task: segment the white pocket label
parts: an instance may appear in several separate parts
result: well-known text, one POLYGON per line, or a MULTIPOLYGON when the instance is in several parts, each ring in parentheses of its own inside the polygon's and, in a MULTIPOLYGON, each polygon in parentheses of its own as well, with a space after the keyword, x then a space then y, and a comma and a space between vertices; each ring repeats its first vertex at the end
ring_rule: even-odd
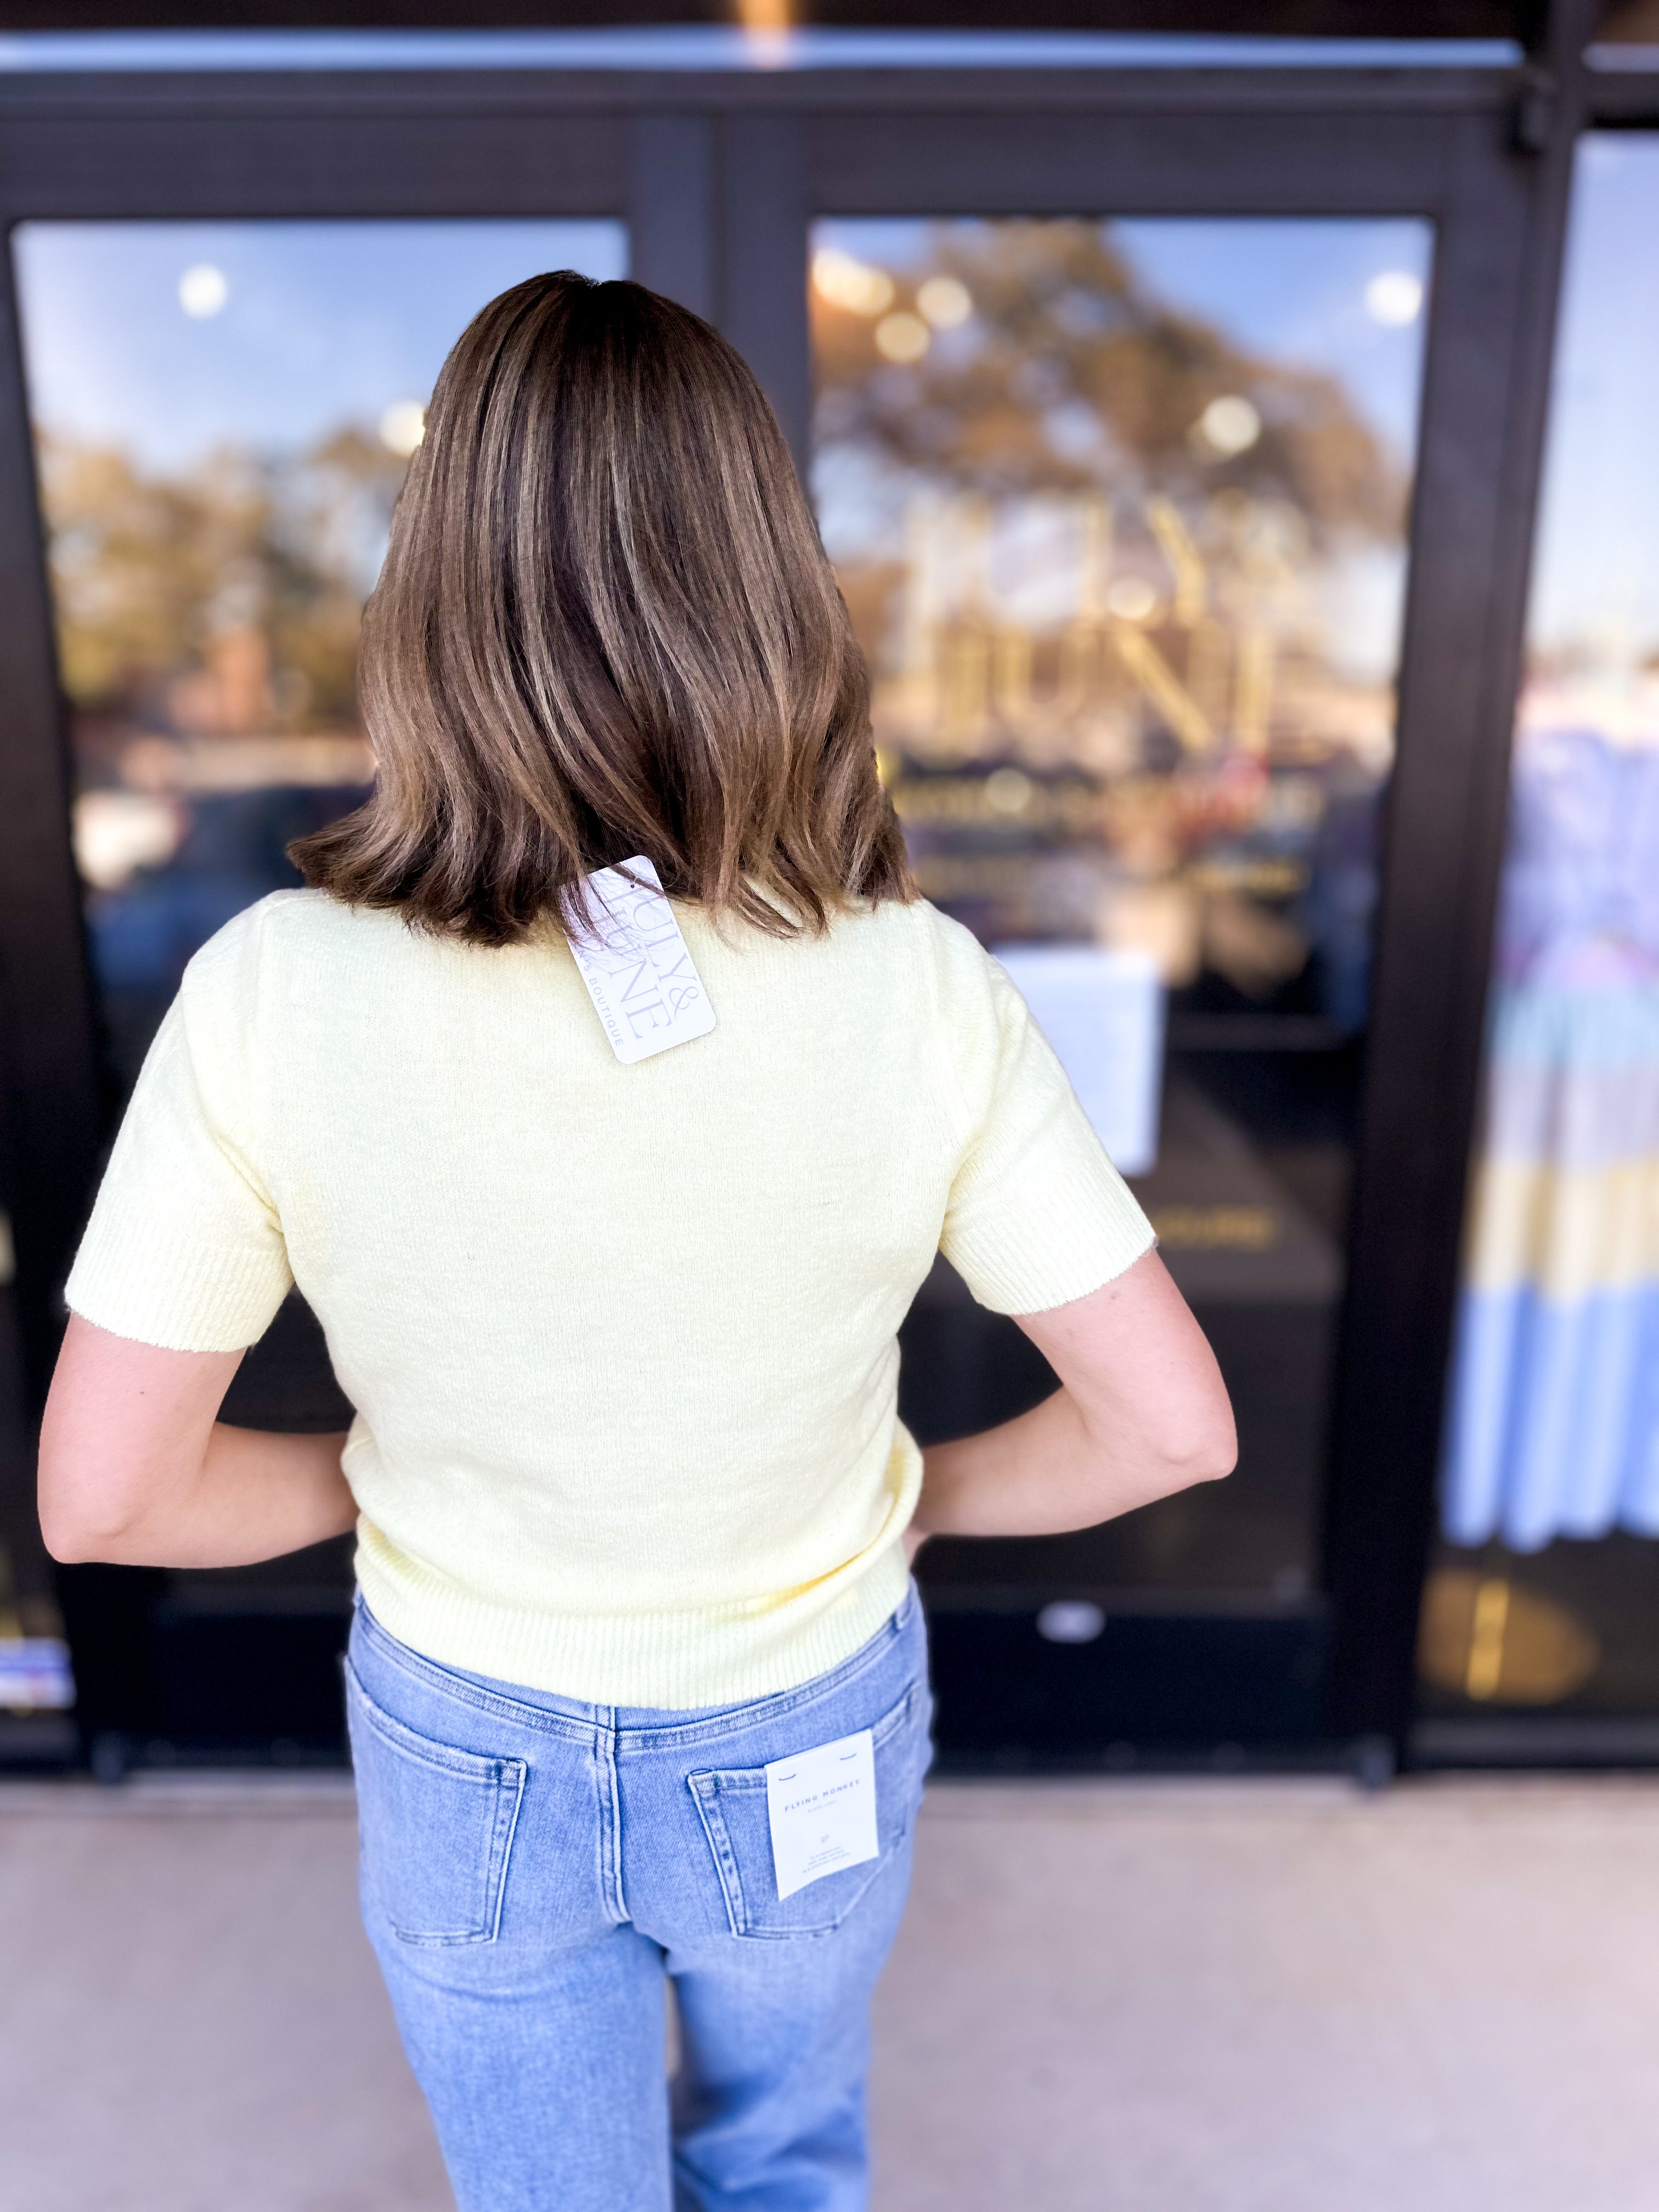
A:
POLYGON ((596 920, 591 931, 569 931, 570 950, 617 1060, 629 1065, 709 1032, 715 1027, 715 1016, 653 863, 641 855, 622 863, 628 875, 611 867, 592 872, 586 879, 596 920))
POLYGON ((769 1824, 778 1896, 782 1899, 823 1876, 876 1858, 878 1855, 872 1731, 868 1729, 765 1765, 769 1824))

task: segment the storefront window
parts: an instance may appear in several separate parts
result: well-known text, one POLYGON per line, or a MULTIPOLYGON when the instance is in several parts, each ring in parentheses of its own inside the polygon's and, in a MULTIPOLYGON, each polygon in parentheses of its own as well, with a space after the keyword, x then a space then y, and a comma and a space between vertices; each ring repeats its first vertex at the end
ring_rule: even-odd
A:
POLYGON ((284 855, 288 842, 356 804, 373 773, 355 702, 356 639, 362 604, 379 568, 390 514, 439 364, 465 319, 498 290, 537 270, 570 265, 602 277, 624 273, 626 235, 616 222, 26 222, 13 234, 75 775, 75 835, 107 1036, 118 1078, 128 1083, 195 947, 245 904, 297 879, 284 855))
POLYGON ((1528 631, 1528 664, 1514 745, 1510 845, 1498 925, 1481 1129, 1477 1140, 1443 1486, 1443 1552, 1427 1592, 1422 1656, 1430 1712, 1453 1715, 1504 1706, 1616 1714, 1659 1711, 1659 433, 1650 367, 1659 346, 1659 142, 1631 135, 1591 134, 1579 148, 1528 631))
MULTIPOLYGON (((1395 697, 1431 234, 1410 221, 828 221, 815 227, 810 272, 817 383, 814 486, 823 529, 873 672, 876 740, 923 890, 1002 955, 1062 1056, 1102 1134, 1152 1213, 1166 1257, 1218 1344, 1241 1415, 1244 1455, 1237 1480, 1066 1547, 933 1547, 930 1573, 1008 1577, 1048 1562, 1073 1578, 1306 1596, 1310 1589, 1376 898, 1380 826, 1394 752, 1395 697)), ((1042 1386, 1011 1340, 963 1350, 973 1322, 942 1278, 923 1297, 909 1366, 913 1411, 927 1429, 964 1428, 1042 1386)))
MULTIPOLYGON (((389 518, 441 361, 467 319, 498 291, 535 271, 570 266, 604 278, 625 272, 627 234, 614 222, 412 222, 23 223, 12 234, 63 684, 68 699, 74 831, 105 1047, 117 1091, 126 1091, 195 949, 243 907, 298 880, 285 848, 365 797, 374 765, 356 710, 358 617, 383 556, 389 518)), ((273 1745, 283 1757, 334 1756, 341 1738, 337 1662, 351 1598, 349 1544, 343 1540, 253 1569, 169 1573, 151 1608, 158 1724, 168 1741, 226 1751, 273 1745)), ((0 1713, 61 1706, 71 1687, 32 1513, 0 1520, 0 1713)), ((329 1431, 349 1420, 318 1324, 295 1293, 237 1372, 225 1418, 256 1428, 329 1431)), ((0 1310, 0 1367, 9 1354, 0 1310)))

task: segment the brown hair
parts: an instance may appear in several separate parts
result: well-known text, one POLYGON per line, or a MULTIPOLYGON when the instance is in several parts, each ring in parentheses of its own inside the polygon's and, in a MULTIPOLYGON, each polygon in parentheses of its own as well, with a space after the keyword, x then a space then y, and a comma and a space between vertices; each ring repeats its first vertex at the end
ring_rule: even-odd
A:
POLYGON ((379 775, 366 805, 289 848, 306 880, 352 903, 399 909, 410 923, 495 945, 584 911, 580 883, 588 870, 645 854, 670 892, 784 936, 821 928, 851 898, 913 897, 901 831, 876 773, 865 666, 781 432, 750 371, 717 331, 683 307, 630 282, 597 283, 563 270, 528 279, 493 301, 466 327, 445 363, 392 525, 389 553, 363 619, 359 687, 379 775))

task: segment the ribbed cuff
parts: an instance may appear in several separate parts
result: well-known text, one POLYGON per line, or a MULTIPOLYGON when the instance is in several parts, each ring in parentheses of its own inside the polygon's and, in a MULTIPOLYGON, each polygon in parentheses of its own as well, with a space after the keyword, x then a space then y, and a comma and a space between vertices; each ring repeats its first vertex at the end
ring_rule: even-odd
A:
POLYGON ((100 1207, 80 1249, 64 1292, 69 1308, 98 1327, 132 1340, 177 1351, 222 1352, 243 1349, 261 1338, 294 1279, 281 1251, 192 1242, 167 1232, 125 1206, 100 1207))
POLYGON ((945 1255, 964 1277, 977 1300, 993 1310, 1011 1314, 1042 1312, 1085 1296, 1125 1272, 1157 1243, 1152 1224, 1103 1153, 1097 1166, 1027 1182, 1017 1212, 1001 1200, 976 1220, 971 1206, 951 1222, 945 1255))

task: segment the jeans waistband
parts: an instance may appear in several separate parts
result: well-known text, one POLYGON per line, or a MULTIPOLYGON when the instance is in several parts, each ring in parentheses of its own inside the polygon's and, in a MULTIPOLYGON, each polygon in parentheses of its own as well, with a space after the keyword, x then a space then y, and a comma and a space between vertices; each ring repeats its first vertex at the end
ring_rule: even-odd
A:
POLYGON ((841 1686, 878 1662, 891 1646, 921 1626, 920 1594, 913 1577, 900 1605, 882 1627, 848 1659, 809 1681, 758 1699, 690 1711, 605 1705, 571 1698, 448 1666, 426 1657, 392 1635, 374 1616, 360 1590, 356 1598, 357 1631, 387 1662, 440 1692, 517 1711, 530 1726, 538 1720, 617 1733, 648 1735, 659 1741, 717 1731, 739 1716, 757 1719, 780 1714, 841 1686))

